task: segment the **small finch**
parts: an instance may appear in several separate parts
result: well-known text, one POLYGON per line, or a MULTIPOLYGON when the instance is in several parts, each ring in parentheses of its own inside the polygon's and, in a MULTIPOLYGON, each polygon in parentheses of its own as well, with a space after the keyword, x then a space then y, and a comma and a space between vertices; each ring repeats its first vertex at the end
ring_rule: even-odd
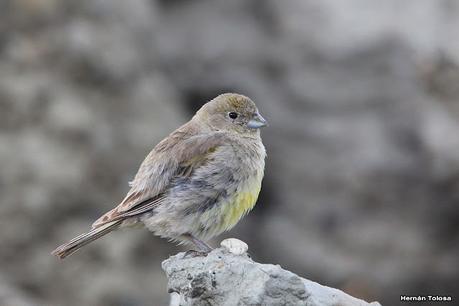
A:
POLYGON ((102 216, 94 222, 90 231, 80 235, 55 249, 52 253, 60 258, 65 258, 87 244, 119 228, 142 224, 156 235, 179 243, 194 244, 201 252, 208 252, 213 249, 205 241, 233 227, 256 203, 263 178, 266 153, 260 135, 260 128, 266 126, 266 121, 260 114, 254 102, 244 95, 227 93, 218 96, 201 107, 189 122, 180 127, 163 140, 150 152, 141 165, 134 179, 130 184, 131 189, 119 205, 102 216))

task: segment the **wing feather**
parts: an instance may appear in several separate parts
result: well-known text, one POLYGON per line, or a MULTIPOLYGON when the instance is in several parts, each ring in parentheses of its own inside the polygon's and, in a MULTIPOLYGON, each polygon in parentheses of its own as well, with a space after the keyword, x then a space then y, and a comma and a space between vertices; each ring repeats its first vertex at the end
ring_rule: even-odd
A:
POLYGON ((167 194, 167 190, 172 180, 181 177, 190 176, 194 168, 198 167, 207 161, 207 156, 228 140, 227 133, 219 131, 215 132, 199 133, 200 129, 192 120, 171 134, 157 145, 144 160, 131 184, 131 188, 121 203, 116 207, 102 216, 94 222, 93 228, 96 228, 106 223, 135 216, 152 210, 162 203, 167 194))

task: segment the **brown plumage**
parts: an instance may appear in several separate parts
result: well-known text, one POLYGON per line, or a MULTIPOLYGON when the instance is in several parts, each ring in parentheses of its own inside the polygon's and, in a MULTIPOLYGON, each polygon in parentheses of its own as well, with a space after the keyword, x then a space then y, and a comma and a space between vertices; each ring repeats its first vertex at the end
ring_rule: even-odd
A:
POLYGON ((240 218, 252 208, 260 190, 264 167, 265 150, 261 141, 259 128, 267 124, 250 98, 236 94, 222 94, 204 105, 189 122, 180 127, 163 140, 150 152, 141 165, 134 179, 130 184, 131 188, 121 203, 94 222, 90 231, 75 238, 52 252, 56 256, 63 258, 73 253, 83 246, 118 228, 141 223, 159 236, 184 243, 193 243, 203 252, 211 249, 202 239, 206 240, 234 226, 240 218))

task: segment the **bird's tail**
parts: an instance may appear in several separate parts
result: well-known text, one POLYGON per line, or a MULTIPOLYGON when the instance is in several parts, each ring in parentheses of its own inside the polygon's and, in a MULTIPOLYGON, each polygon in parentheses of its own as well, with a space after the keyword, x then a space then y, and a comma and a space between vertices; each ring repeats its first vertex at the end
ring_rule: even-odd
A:
POLYGON ((62 259, 72 254, 78 250, 82 247, 103 236, 109 233, 119 227, 123 220, 116 220, 118 221, 111 222, 103 225, 99 227, 95 228, 88 232, 80 235, 74 238, 68 242, 56 248, 56 249, 50 253, 62 259))

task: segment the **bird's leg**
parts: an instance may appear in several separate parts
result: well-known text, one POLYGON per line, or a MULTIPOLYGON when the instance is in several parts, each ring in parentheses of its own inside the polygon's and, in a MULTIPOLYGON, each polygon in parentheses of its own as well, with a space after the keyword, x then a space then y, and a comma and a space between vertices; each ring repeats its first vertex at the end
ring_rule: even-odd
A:
POLYGON ((208 253, 212 251, 213 249, 213 248, 203 241, 197 238, 192 235, 190 235, 190 238, 193 243, 200 249, 200 251, 208 253))
POLYGON ((197 238, 191 234, 185 234, 187 235, 183 235, 186 239, 192 242, 199 250, 199 251, 194 250, 190 250, 186 252, 185 256, 192 254, 195 256, 205 256, 210 252, 214 249, 213 248, 203 241, 197 238))

